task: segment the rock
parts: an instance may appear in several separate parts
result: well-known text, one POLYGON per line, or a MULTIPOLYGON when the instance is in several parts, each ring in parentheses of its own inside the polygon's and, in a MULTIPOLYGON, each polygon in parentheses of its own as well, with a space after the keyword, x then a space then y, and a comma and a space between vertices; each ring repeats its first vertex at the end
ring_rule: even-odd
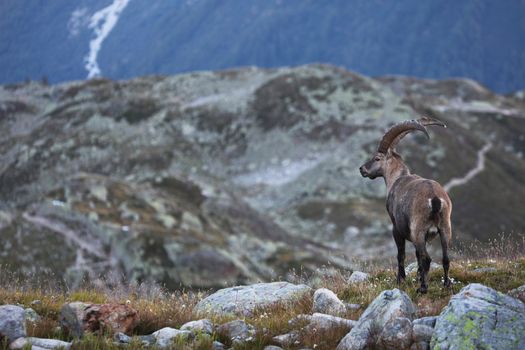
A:
POLYGON ((142 335, 137 337, 139 338, 139 339, 144 346, 149 347, 153 346, 156 342, 156 340, 155 336, 151 335, 142 335))
POLYGON ((211 335, 214 331, 215 327, 213 323, 210 320, 206 319, 200 319, 202 320, 192 321, 186 323, 179 328, 182 330, 186 330, 191 332, 195 335, 196 334, 202 334, 202 333, 211 335))
POLYGON ((33 323, 39 322, 41 318, 36 312, 36 311, 31 308, 27 308, 23 311, 25 311, 25 320, 33 323))
POLYGON ((54 339, 47 339, 41 338, 29 337, 27 339, 30 344, 32 344, 33 348, 36 346, 45 349, 62 349, 69 350, 72 344, 68 342, 63 341, 54 339))
POLYGON ((494 267, 483 267, 481 268, 477 268, 471 271, 474 273, 485 273, 489 272, 489 273, 493 272, 497 272, 497 269, 494 267))
POLYGON ((363 282, 369 279, 369 274, 362 272, 358 271, 354 271, 351 275, 348 281, 348 283, 352 284, 357 283, 363 282))
POLYGON ((113 338, 115 342, 120 343, 126 344, 131 342, 131 337, 121 332, 118 332, 114 334, 113 338))
POLYGON ((171 346, 173 342, 180 341, 185 341, 191 337, 191 332, 187 331, 184 331, 169 327, 165 327, 151 334, 156 340, 155 345, 161 348, 165 348, 171 346))
POLYGON ((251 316, 255 310, 273 306, 282 303, 287 304, 291 304, 311 293, 311 288, 305 285, 297 285, 286 282, 275 282, 271 283, 261 283, 245 286, 240 286, 222 289, 202 300, 197 304, 195 310, 197 314, 233 315, 242 316, 251 316))
POLYGON ((131 333, 138 322, 138 314, 131 306, 124 304, 91 304, 79 302, 74 302, 63 305, 60 318, 63 328, 74 337, 81 337, 85 331, 96 332, 103 332, 108 331, 112 333, 118 332, 127 333, 131 333))
POLYGON ((58 349, 69 350, 72 344, 64 341, 52 339, 48 339, 31 337, 25 338, 19 338, 10 344, 9 349, 15 350, 20 349, 28 348, 29 347, 34 350, 45 349, 50 350, 54 349, 58 349))
POLYGON ((410 350, 430 350, 430 344, 429 342, 421 341, 422 342, 417 342, 413 343, 411 347, 410 346, 410 350))
POLYGON ((298 343, 299 343, 299 333, 296 331, 292 331, 292 332, 280 335, 275 336, 272 338, 273 342, 277 343, 283 347, 287 348, 298 343))
POLYGON ((426 316, 428 317, 424 317, 417 319, 415 319, 412 321, 413 325, 424 325, 433 328, 435 325, 437 318, 437 316, 426 316))
POLYGON ((507 294, 511 296, 520 300, 525 303, 525 285, 523 285, 510 291, 507 294))
POLYGON ((218 341, 213 341, 212 345, 212 349, 215 350, 224 350, 226 349, 225 345, 218 341))
POLYGON ((397 318, 407 318, 410 322, 415 316, 416 308, 406 293, 403 292, 398 289, 384 291, 369 305, 350 332, 344 337, 338 345, 337 350, 363 350, 372 347, 377 346, 377 339, 372 339, 372 335, 378 335, 385 332, 385 338, 389 327, 401 327, 404 323, 406 326, 406 321, 396 321, 397 318))
POLYGON ((414 342, 419 342, 423 341, 426 342, 430 342, 434 331, 434 328, 421 324, 413 324, 413 328, 412 333, 414 342))
POLYGON ((412 343, 412 325, 411 320, 405 317, 399 317, 388 322, 382 330, 378 337, 377 342, 381 347, 381 349, 396 350, 406 349, 408 350, 412 343))
MULTIPOLYGON (((418 269, 418 265, 417 262, 413 262, 411 263, 405 267, 405 270, 406 274, 415 273, 416 273, 418 269)), ((439 270, 437 269, 442 269, 442 265, 438 264, 434 262, 431 262, 430 271, 439 270)))
POLYGON ((267 345, 269 346, 265 346, 263 350, 284 350, 280 347, 272 345, 267 345))
POLYGON ((313 312, 332 315, 335 316, 340 316, 345 314, 347 309, 345 304, 339 299, 335 293, 330 290, 325 288, 322 288, 315 291, 313 297, 313 312))
POLYGON ((347 311, 354 311, 359 309, 363 306, 359 304, 349 303, 345 303, 345 307, 347 311))
POLYGON ((83 322, 85 315, 85 310, 91 305, 86 303, 80 302, 72 302, 62 306, 61 311, 60 318, 60 322, 63 328, 70 334, 75 337, 81 337, 84 331, 83 322))
POLYGON ((355 321, 342 318, 330 315, 318 313, 314 313, 309 319, 309 324, 304 328, 308 332, 329 332, 335 329, 344 329, 347 333, 354 327, 357 322, 355 321))
POLYGON ((234 320, 224 324, 220 325, 217 330, 218 333, 230 339, 234 343, 240 344, 252 341, 255 335, 255 329, 252 325, 248 324, 242 320, 238 319, 239 320, 234 320))
POLYGON ((21 307, 13 305, 2 305, 0 308, 0 338, 7 338, 8 341, 11 342, 19 338, 27 336, 26 335, 25 314, 25 310, 21 307))
POLYGON ((34 307, 34 306, 38 306, 42 305, 42 301, 38 299, 34 300, 29 304, 34 307))
POLYGON ((460 349, 525 349, 525 305, 518 300, 480 284, 468 284, 458 294, 454 295, 437 319, 431 342, 431 349, 447 349, 451 350, 460 349))

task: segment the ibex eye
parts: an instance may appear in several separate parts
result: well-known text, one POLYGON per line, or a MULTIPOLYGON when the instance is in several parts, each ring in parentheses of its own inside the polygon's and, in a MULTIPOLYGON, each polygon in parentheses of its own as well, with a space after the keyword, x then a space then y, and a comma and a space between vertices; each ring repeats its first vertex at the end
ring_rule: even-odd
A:
POLYGON ((380 161, 380 159, 381 158, 377 157, 373 160, 378 161, 380 161))

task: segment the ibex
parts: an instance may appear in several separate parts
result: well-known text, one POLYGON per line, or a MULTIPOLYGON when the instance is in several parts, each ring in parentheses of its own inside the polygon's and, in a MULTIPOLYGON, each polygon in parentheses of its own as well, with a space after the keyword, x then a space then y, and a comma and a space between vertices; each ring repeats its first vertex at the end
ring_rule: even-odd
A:
POLYGON ((386 207, 393 225, 393 235, 398 251, 397 257, 398 267, 397 282, 401 283, 406 277, 404 268, 405 252, 405 241, 408 240, 414 243, 418 265, 418 274, 420 281, 419 293, 426 293, 428 288, 427 277, 430 267, 431 259, 426 249, 426 243, 440 234, 443 258, 444 282, 444 287, 450 287, 451 282, 448 276, 449 264, 448 249, 451 238, 451 223, 450 219, 452 204, 448 195, 441 185, 436 181, 423 178, 410 172, 395 148, 399 141, 410 132, 417 130, 421 131, 429 138, 426 126, 433 125, 447 127, 442 122, 428 117, 424 117, 417 120, 412 120, 399 123, 390 128, 383 137, 373 158, 360 167, 361 176, 371 178, 384 177, 387 191, 386 207))

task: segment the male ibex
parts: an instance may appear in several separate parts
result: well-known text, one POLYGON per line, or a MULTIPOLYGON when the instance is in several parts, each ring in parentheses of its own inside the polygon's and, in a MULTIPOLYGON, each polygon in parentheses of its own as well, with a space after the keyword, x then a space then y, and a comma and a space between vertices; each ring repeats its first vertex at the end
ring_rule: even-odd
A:
POLYGON ((399 123, 390 128, 383 137, 373 158, 360 167, 361 176, 373 179, 377 177, 383 177, 385 181, 387 190, 387 197, 386 206, 393 225, 393 235, 398 251, 398 267, 397 282, 401 283, 405 278, 404 262, 405 258, 405 240, 412 241, 415 247, 418 264, 418 274, 421 285, 417 292, 427 293, 427 277, 430 267, 431 259, 426 249, 426 242, 432 240, 438 233, 441 240, 443 258, 444 282, 445 287, 449 287, 451 282, 448 276, 449 265, 448 248, 451 238, 451 223, 450 219, 452 204, 448 195, 441 185, 435 181, 411 174, 401 157, 394 149, 398 142, 409 133, 416 130, 422 131, 429 138, 425 125, 435 125, 446 127, 442 122, 428 117, 424 117, 417 120, 412 120, 399 123))

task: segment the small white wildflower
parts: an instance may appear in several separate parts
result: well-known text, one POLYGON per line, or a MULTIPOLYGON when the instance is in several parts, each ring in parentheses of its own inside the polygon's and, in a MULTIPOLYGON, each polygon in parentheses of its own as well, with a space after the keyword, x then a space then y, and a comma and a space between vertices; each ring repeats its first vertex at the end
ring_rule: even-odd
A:
POLYGON ((129 300, 126 300, 126 304, 129 304, 127 305, 131 304, 131 300, 127 299, 129 300))

